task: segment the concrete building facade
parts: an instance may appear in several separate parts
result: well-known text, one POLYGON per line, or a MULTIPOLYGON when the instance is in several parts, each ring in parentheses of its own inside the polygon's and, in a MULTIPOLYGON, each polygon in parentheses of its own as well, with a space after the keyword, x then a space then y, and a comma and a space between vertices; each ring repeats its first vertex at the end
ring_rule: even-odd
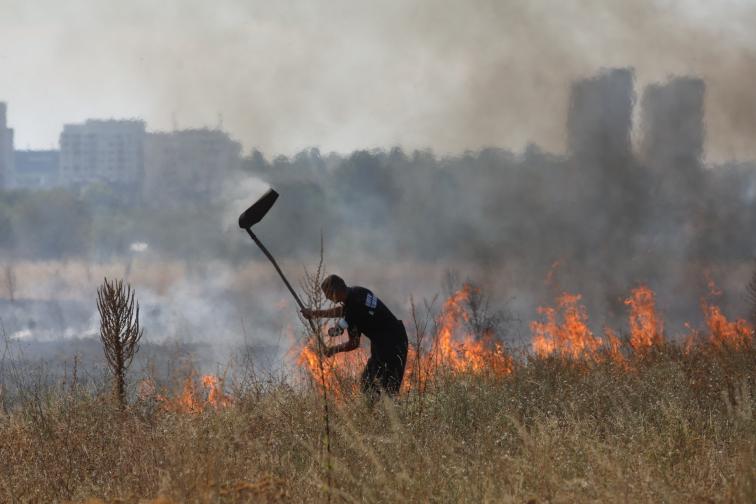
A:
POLYGON ((11 187, 15 189, 42 190, 46 190, 54 188, 59 185, 59 166, 60 152, 56 150, 24 150, 15 152, 15 167, 11 183, 11 187))
POLYGON ((568 148, 572 156, 582 162, 609 169, 618 162, 632 158, 632 150, 631 137, 633 108, 635 103, 634 70, 627 68, 605 70, 593 78, 577 81, 572 85, 567 123, 567 132, 568 148))
POLYGON ((649 85, 644 91, 641 103, 641 120, 643 133, 642 142, 642 152, 644 160, 651 166, 668 168, 677 167, 690 168, 701 164, 704 151, 705 128, 704 123, 704 108, 705 84, 702 79, 693 77, 677 77, 665 83, 649 85))
POLYGON ((11 179, 14 169, 14 130, 7 127, 7 106, 5 102, 0 102, 0 190, 9 189, 11 179))
POLYGON ((226 175, 238 169, 241 164, 241 145, 232 139, 224 131, 207 129, 191 129, 161 133, 148 133, 145 142, 145 166, 144 201, 148 204, 159 206, 182 206, 194 202, 203 203, 215 201, 221 196, 226 175))
POLYGON ((67 187, 80 187, 95 183, 120 186, 139 191, 144 174, 144 154, 145 122, 138 120, 88 120, 82 124, 66 124, 60 137, 60 184, 67 187))
MULTIPOLYGON (((704 114, 705 84, 703 80, 693 77, 676 77, 665 83, 649 85, 644 92, 641 103, 641 117, 642 131, 641 152, 644 163, 650 170, 656 182, 653 193, 660 206, 660 212, 667 216, 676 215, 676 219, 666 219, 670 222, 681 222, 693 218, 702 218, 704 210, 703 202, 707 181, 703 162, 705 133, 704 114)), ((685 235, 679 239, 693 240, 702 251, 709 236, 696 236, 696 229, 687 226, 685 235)), ((670 229, 669 234, 674 235, 681 231, 670 229)))

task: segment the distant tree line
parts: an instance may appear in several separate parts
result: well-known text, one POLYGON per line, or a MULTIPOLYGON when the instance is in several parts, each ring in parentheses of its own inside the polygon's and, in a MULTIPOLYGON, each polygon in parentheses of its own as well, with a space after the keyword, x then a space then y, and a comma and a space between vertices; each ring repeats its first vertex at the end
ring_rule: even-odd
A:
POLYGON ((20 191, 0 192, 0 256, 16 258, 45 260, 84 257, 93 260, 107 260, 114 257, 122 257, 133 253, 132 244, 144 242, 158 253, 174 257, 197 258, 229 255, 223 250, 223 230, 219 227, 220 205, 208 205, 202 208, 190 205, 186 208, 157 210, 135 203, 132 197, 103 186, 92 186, 81 192, 58 189, 47 191, 20 191))
MULTIPOLYGON (((269 217, 259 224, 259 232, 280 256, 304 257, 317 252, 322 231, 332 251, 393 258, 435 260, 470 260, 485 264, 512 261, 548 266, 557 256, 615 269, 629 257, 635 257, 633 268, 655 268, 659 263, 648 254, 715 262, 750 259, 756 244, 753 234, 756 166, 747 163, 716 166, 691 165, 650 168, 634 158, 590 160, 550 155, 531 145, 521 155, 495 148, 440 158, 429 151, 378 150, 324 155, 314 148, 290 157, 280 156, 268 161, 258 150, 245 159, 240 178, 258 178, 276 188, 281 196, 269 217), (685 179, 684 186, 667 181, 685 179)), ((61 190, 42 192, 6 192, 0 194, 0 253, 27 258, 47 259, 80 256, 104 258, 129 254, 132 242, 146 242, 155 252, 181 258, 215 258, 235 261, 249 258, 246 240, 240 240, 226 200, 204 204, 188 201, 183 207, 159 210, 133 201, 102 185, 75 194, 61 190)), ((259 194, 241 194, 250 204, 259 194)))

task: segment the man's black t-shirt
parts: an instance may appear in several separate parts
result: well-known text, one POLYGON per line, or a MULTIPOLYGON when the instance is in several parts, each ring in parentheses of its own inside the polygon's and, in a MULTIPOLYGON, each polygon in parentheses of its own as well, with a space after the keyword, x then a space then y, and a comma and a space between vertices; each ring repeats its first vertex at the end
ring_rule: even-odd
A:
POLYGON ((387 350, 407 346, 406 334, 400 322, 386 306, 368 289, 358 286, 353 286, 349 288, 343 311, 344 318, 348 324, 350 331, 358 331, 370 339, 374 350, 387 350))

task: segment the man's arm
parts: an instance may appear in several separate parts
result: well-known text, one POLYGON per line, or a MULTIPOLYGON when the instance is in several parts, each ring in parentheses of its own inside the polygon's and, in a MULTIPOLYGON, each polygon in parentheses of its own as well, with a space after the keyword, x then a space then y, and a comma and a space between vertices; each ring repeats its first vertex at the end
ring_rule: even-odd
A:
POLYGON ((321 318, 338 318, 342 317, 343 310, 343 306, 336 306, 330 309, 320 310, 314 310, 307 308, 302 309, 301 312, 302 316, 306 319, 321 318))
POLYGON ((359 331, 355 330, 348 330, 349 338, 346 342, 333 346, 324 348, 324 354, 327 358, 337 353, 346 352, 354 350, 358 348, 360 344, 360 335, 359 331))

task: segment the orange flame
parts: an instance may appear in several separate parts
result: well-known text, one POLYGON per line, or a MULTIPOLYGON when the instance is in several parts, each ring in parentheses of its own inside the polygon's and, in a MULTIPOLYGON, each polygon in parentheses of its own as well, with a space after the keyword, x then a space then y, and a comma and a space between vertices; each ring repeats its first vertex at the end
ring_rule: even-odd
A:
POLYGON ((606 326, 604 329, 605 336, 609 344, 608 353, 609 361, 627 370, 630 367, 626 357, 622 354, 622 342, 614 330, 606 326))
POLYGON ((320 359, 317 349, 316 342, 311 342, 300 350, 297 361, 298 365, 306 370, 310 379, 320 387, 324 387, 328 390, 338 399, 342 399, 345 395, 357 392, 359 384, 359 376, 364 365, 367 360, 364 352, 361 348, 351 352, 341 353, 329 358, 320 359))
POLYGON ((470 284, 464 284, 462 288, 447 299, 443 306, 437 322, 437 331, 430 354, 426 358, 425 367, 429 376, 435 374, 442 369, 448 369, 455 373, 471 372, 478 374, 489 371, 499 376, 507 375, 513 371, 513 361, 506 353, 502 344, 495 340, 495 335, 488 329, 477 337, 463 327, 463 322, 470 322, 470 315, 466 305, 479 290, 470 284))
POLYGON ((232 399, 223 392, 221 380, 216 375, 203 375, 201 379, 204 388, 208 391, 207 398, 207 404, 215 408, 227 407, 232 403, 232 399))
POLYGON ((200 377, 199 382, 203 387, 198 386, 196 372, 192 371, 182 385, 182 392, 177 396, 172 398, 156 394, 155 397, 161 403, 164 410, 179 413, 190 413, 194 414, 202 412, 209 408, 218 409, 224 408, 232 404, 233 399, 223 392, 222 380, 214 375, 204 375, 200 377))
POLYGON ((656 347, 662 344, 664 340, 663 333, 663 322, 656 313, 655 300, 655 294, 651 289, 644 285, 640 286, 632 290, 631 297, 625 300, 625 304, 629 306, 631 312, 629 317, 630 333, 630 344, 634 351, 641 354, 647 353, 651 348, 656 347))
MULTIPOLYGON (((470 317, 465 305, 475 291, 471 285, 465 284, 460 290, 447 299, 437 320, 436 329, 430 350, 426 352, 419 351, 413 345, 409 346, 402 391, 407 391, 418 385, 422 391, 443 371, 455 373, 492 373, 498 377, 512 373, 514 363, 500 342, 496 341, 493 334, 487 332, 478 339, 472 334, 464 330, 463 323, 469 321, 470 317)), ((365 353, 360 350, 340 354, 324 360, 322 374, 316 349, 311 345, 307 345, 299 351, 297 363, 305 369, 314 383, 331 391, 336 398, 343 398, 345 394, 356 391, 359 384, 358 378, 367 359, 365 353)))
POLYGON ((728 346, 737 349, 744 349, 750 346, 753 341, 754 327, 742 318, 734 321, 729 321, 724 315, 719 307, 703 302, 702 307, 709 332, 709 341, 716 347, 728 346))
POLYGON ((602 340, 594 336, 587 324, 588 318, 587 312, 584 306, 579 303, 582 295, 564 293, 557 300, 557 309, 550 307, 539 307, 537 311, 546 318, 545 322, 533 321, 530 325, 533 336, 532 345, 534 350, 538 356, 543 357, 555 354, 576 359, 587 356, 593 356, 602 344, 602 340), (561 324, 558 320, 558 314, 561 314, 561 324))
MULTIPOLYGON (((579 294, 562 293, 557 299, 555 307, 538 307, 538 313, 543 319, 531 322, 532 348, 538 357, 558 356, 569 359, 612 364, 626 371, 636 369, 632 356, 646 356, 652 349, 665 344, 663 320, 657 312, 655 293, 647 286, 639 285, 624 302, 628 309, 629 336, 627 346, 612 328, 604 327, 603 338, 594 335, 588 324, 588 314, 579 294)), ((403 388, 405 392, 415 388, 421 391, 434 384, 439 377, 449 374, 489 374, 495 376, 505 376, 512 373, 515 367, 513 359, 490 330, 483 330, 481 334, 474 334, 472 328, 471 305, 478 290, 467 283, 445 301, 436 320, 436 328, 427 351, 410 346, 403 388)), ((353 352, 324 360, 321 376, 317 354, 309 345, 299 352, 299 364, 305 368, 314 382, 331 390, 338 399, 350 391, 357 391, 358 377, 365 361, 364 352, 353 352)), ((709 338, 708 343, 716 347, 726 346, 743 350, 753 344, 754 328, 744 320, 729 321, 718 307, 704 302, 702 306, 705 315, 709 338)), ((690 332, 683 346, 683 351, 690 352, 699 333, 686 324, 690 332)), ((712 292, 721 292, 711 285, 712 292)))
MULTIPOLYGON (((532 347, 537 356, 544 357, 555 355, 572 359, 588 359, 598 362, 610 361, 628 370, 629 363, 622 351, 622 343, 614 330, 608 327, 604 327, 604 340, 594 335, 588 325, 588 316, 585 307, 580 303, 581 295, 564 293, 557 300, 557 307, 539 307, 537 311, 543 317, 543 321, 534 321, 530 324, 532 335, 532 347)), ((656 313, 654 292, 642 285, 632 291, 631 296, 624 303, 630 307, 629 323, 630 329, 630 345, 635 353, 646 353, 651 347, 661 344, 663 340, 663 323, 656 313)))

